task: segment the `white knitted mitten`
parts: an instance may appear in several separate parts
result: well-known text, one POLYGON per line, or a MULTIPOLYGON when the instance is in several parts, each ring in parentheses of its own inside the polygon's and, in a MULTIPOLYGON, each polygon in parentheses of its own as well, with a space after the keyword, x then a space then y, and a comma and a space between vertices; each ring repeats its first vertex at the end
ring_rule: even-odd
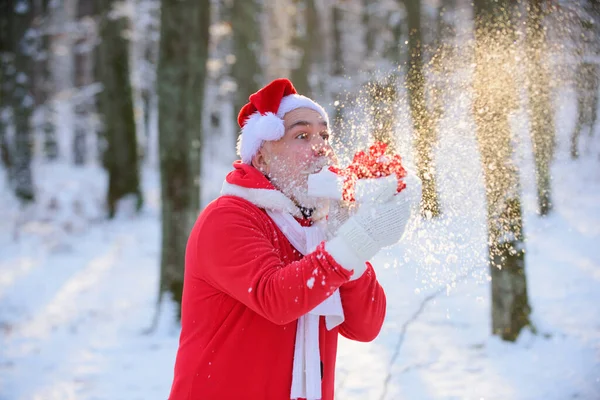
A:
POLYGON ((356 213, 340 226, 334 237, 325 244, 325 248, 339 264, 348 269, 354 270, 353 279, 360 277, 366 268, 366 262, 384 247, 392 245, 398 242, 402 236, 413 210, 420 199, 421 191, 420 181, 412 173, 407 182, 407 188, 384 203, 373 203, 368 206, 361 206, 356 213))

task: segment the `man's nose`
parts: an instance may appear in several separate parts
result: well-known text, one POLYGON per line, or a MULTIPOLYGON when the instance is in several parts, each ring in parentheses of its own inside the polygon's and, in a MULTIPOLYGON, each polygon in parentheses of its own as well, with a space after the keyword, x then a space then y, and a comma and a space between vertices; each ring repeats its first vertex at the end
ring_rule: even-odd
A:
POLYGON ((312 148, 313 152, 315 156, 325 156, 329 154, 329 151, 330 147, 328 143, 323 138, 319 136, 318 138, 313 141, 312 148))

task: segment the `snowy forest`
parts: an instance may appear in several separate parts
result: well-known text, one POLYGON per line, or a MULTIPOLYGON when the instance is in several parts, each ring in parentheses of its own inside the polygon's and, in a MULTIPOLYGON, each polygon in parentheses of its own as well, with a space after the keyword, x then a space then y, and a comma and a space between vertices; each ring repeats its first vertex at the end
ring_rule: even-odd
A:
POLYGON ((597 119, 600 90, 600 3, 596 0, 139 0, 0 0, 0 336, 0 400, 164 399, 168 396, 177 346, 187 237, 201 210, 219 195, 223 180, 237 158, 238 113, 250 95, 275 78, 290 78, 299 93, 317 100, 330 114, 333 147, 342 163, 348 163, 355 152, 378 140, 388 144, 423 181, 420 218, 403 241, 379 253, 372 263, 388 298, 385 325, 375 341, 361 344, 340 338, 336 370, 336 399, 524 399, 600 399, 600 125, 597 119))

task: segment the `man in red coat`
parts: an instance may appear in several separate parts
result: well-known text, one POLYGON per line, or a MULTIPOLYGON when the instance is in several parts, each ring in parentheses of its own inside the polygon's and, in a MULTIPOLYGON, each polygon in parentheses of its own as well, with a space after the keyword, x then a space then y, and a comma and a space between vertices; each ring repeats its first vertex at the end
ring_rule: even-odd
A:
POLYGON ((239 113, 238 121, 242 129, 237 149, 242 159, 235 163, 223 186, 222 195, 203 210, 191 232, 187 243, 180 340, 170 400, 250 400, 334 399, 334 379, 338 334, 356 341, 371 341, 378 335, 384 319, 386 306, 385 295, 368 260, 383 247, 396 243, 402 234, 416 197, 405 191, 344 218, 334 229, 327 219, 328 201, 307 196, 308 175, 315 173, 332 162, 333 153, 329 143, 329 124, 326 112, 314 101, 298 94, 289 80, 277 79, 254 94, 239 113))

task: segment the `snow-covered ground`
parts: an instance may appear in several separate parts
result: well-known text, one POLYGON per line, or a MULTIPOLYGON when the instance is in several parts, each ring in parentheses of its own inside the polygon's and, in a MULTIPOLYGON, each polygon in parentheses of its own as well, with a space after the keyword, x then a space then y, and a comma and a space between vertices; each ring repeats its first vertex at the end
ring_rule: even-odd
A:
MULTIPOLYGON (((445 126, 438 151, 438 166, 444 216, 438 221, 422 223, 403 243, 384 251, 375 259, 376 271, 388 295, 388 313, 382 332, 374 342, 365 344, 342 340, 339 348, 336 399, 395 399, 532 399, 600 399, 600 134, 591 139, 582 136, 582 145, 597 143, 576 162, 568 159, 568 135, 573 126, 572 93, 568 93, 557 117, 559 132, 557 155, 553 170, 555 210, 551 216, 542 219, 536 215, 533 169, 523 115, 516 115, 515 129, 521 140, 516 154, 521 166, 527 243, 526 271, 536 333, 524 331, 516 343, 506 343, 490 335, 490 287, 485 259, 484 193, 472 124, 463 103, 448 109, 445 126)), ((114 221, 104 221, 98 211, 104 195, 105 177, 99 168, 74 169, 59 165, 36 166, 35 174, 41 201, 33 208, 20 211, 0 177, 0 322, 0 400, 139 400, 165 399, 169 391, 179 331, 171 303, 165 302, 156 330, 148 333, 156 307, 160 244, 158 173, 144 169, 145 205, 141 215, 134 216, 124 207, 114 221)), ((407 135, 399 140, 410 161, 407 135)))

